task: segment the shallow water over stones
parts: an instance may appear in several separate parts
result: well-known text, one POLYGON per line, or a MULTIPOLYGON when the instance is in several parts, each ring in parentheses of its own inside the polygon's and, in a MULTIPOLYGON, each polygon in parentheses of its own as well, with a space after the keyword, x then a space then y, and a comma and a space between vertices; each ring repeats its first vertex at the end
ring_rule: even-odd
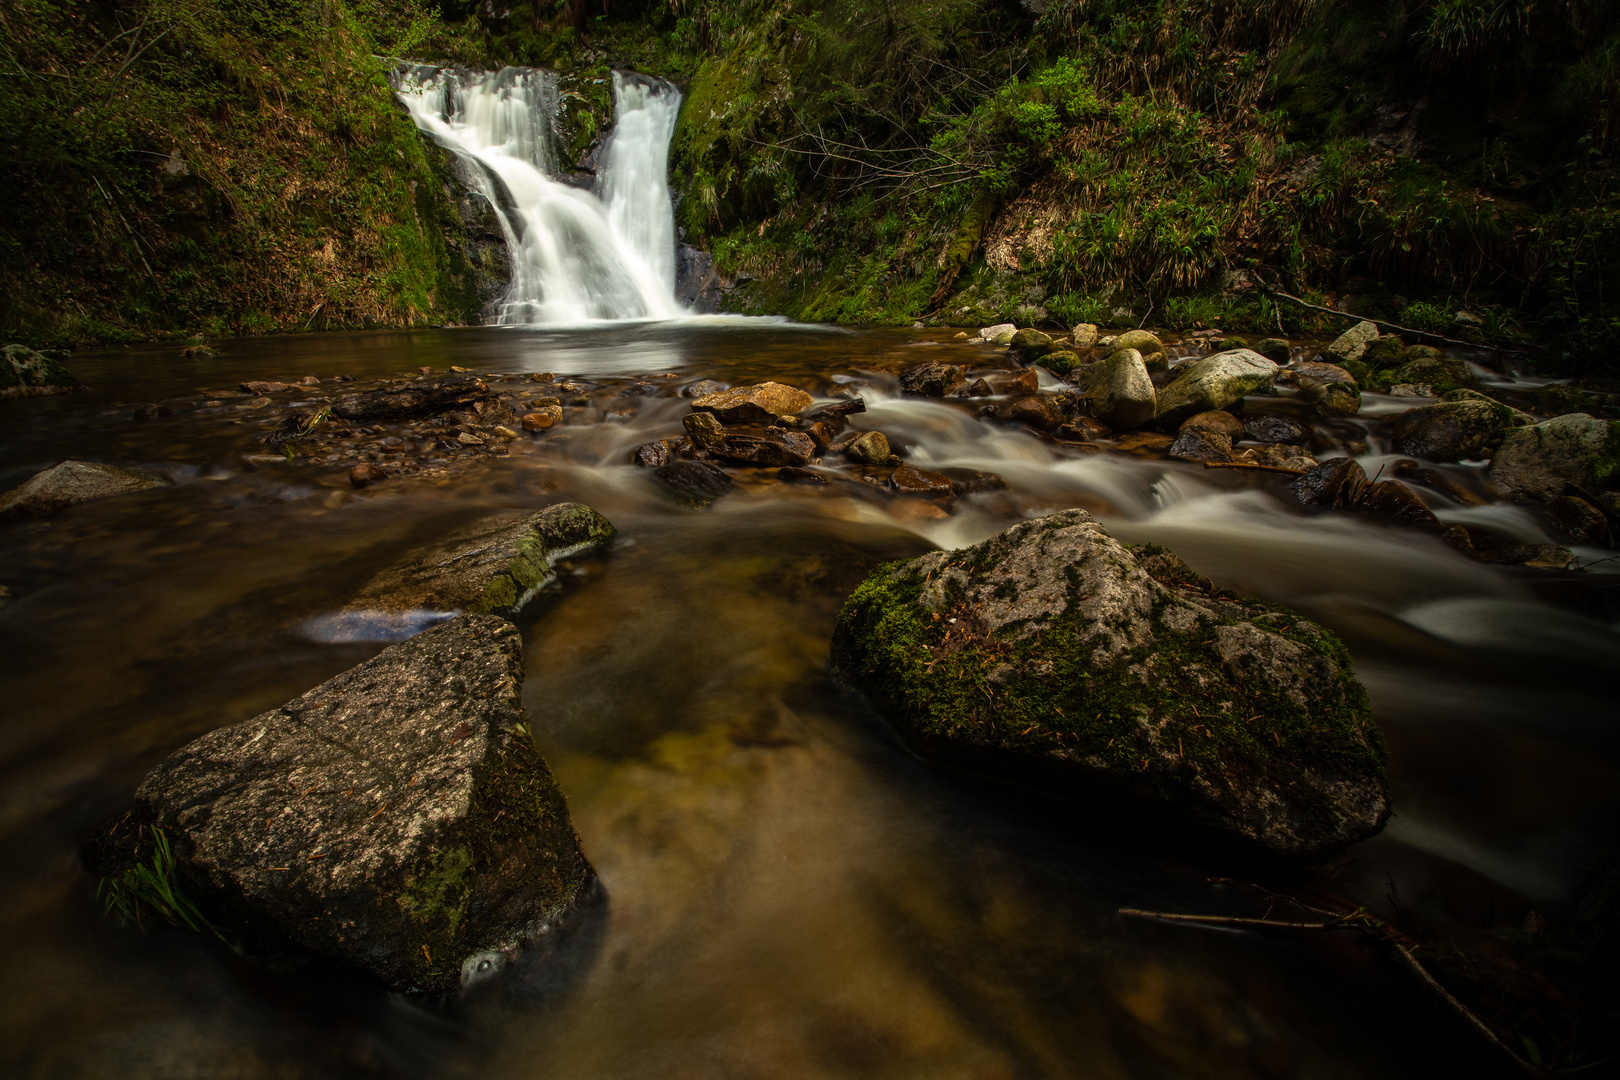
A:
MULTIPOLYGON (((1555 916, 1575 896, 1581 868, 1615 854, 1620 746, 1610 714, 1620 640, 1592 598, 1601 576, 1471 561, 1433 536, 1332 512, 1308 516, 1284 500, 1291 479, 1166 460, 1143 433, 1138 457, 1105 440, 1086 448, 979 415, 1012 397, 902 398, 896 373, 924 359, 979 365, 990 386, 1004 350, 952 343, 948 331, 859 332, 722 322, 567 334, 472 329, 227 341, 217 357, 183 360, 176 349, 128 349, 74 358, 89 393, 5 403, 0 487, 68 458, 140 465, 179 482, 0 527, 0 641, 8 703, 0 734, 0 939, 12 968, 0 1025, 8 1074, 35 1076, 1372 1076, 1493 1075, 1499 1064, 1385 962, 1348 937, 1282 938, 1125 921, 1118 907, 1256 913, 1197 850, 1108 814, 927 765, 906 752, 870 708, 826 680, 827 643, 842 599, 878 562, 980 541, 1021 518, 1079 505, 1125 541, 1161 543, 1224 586, 1297 608, 1347 641, 1389 744, 1393 819, 1332 872, 1297 879, 1389 914, 1394 904, 1469 928, 1519 928, 1531 906, 1555 916), (256 968, 200 937, 120 929, 103 919, 75 846, 128 798, 148 768, 192 737, 272 708, 380 651, 400 630, 335 635, 315 631, 377 573, 481 516, 568 500, 590 504, 619 530, 608 555, 559 565, 564 584, 525 608, 526 710, 608 897, 603 927, 547 976, 437 1013, 322 967, 256 968), (828 483, 781 482, 775 468, 726 467, 737 489, 698 511, 629 457, 637 445, 682 436, 686 385, 769 380, 802 388, 820 402, 859 392, 847 432, 881 431, 908 467, 955 478, 994 473, 945 501, 887 488, 890 468, 827 453, 806 469, 828 483), (337 393, 454 364, 525 401, 556 396, 560 422, 487 449, 452 450, 395 432, 356 436, 355 453, 445 458, 443 468, 354 488, 344 447, 290 461, 261 441, 296 402, 337 393), (285 382, 292 390, 209 397, 248 381, 285 382)), ((1320 437, 1359 456, 1368 477, 1396 475, 1375 414, 1416 403, 1369 394, 1362 413, 1320 437)), ((1483 521, 1529 545, 1553 540, 1526 510, 1432 497, 1441 522, 1483 521)), ((1471 490, 1478 465, 1429 465, 1471 490)))

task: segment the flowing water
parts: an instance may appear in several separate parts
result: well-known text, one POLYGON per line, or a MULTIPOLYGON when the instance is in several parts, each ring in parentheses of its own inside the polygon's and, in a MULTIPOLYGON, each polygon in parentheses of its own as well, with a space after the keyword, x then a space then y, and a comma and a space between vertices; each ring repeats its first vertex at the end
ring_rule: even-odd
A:
POLYGON ((685 314, 675 299, 675 240, 666 162, 681 98, 674 86, 642 75, 613 72, 615 125, 600 155, 602 164, 590 191, 563 180, 552 128, 559 101, 555 75, 540 70, 509 68, 491 74, 407 65, 396 71, 397 93, 419 128, 466 160, 476 184, 500 217, 512 262, 512 281, 493 322, 503 325, 574 325, 606 320, 671 319, 685 314))
MULTIPOLYGON (((1343 635, 1388 739, 1395 818, 1332 872, 1292 883, 1497 933, 1569 903, 1584 865, 1615 854, 1620 755, 1611 698, 1620 634, 1570 604, 1614 577, 1482 566, 1413 531, 1290 510, 1278 481, 1116 453, 1080 454, 980 418, 969 405, 898 398, 892 372, 922 358, 985 364, 996 357, 937 331, 864 331, 698 323, 559 332, 495 329, 310 336, 225 342, 219 357, 189 361, 156 346, 83 355, 73 365, 93 393, 7 403, 0 485, 67 457, 148 463, 182 482, 0 529, 0 656, 7 699, 0 731, 0 948, 9 969, 0 1020, 0 1070, 27 1077, 1387 1077, 1500 1074, 1500 1063, 1386 960, 1349 935, 1272 936, 1126 920, 1118 908, 1261 913, 1252 898, 1218 879, 1246 871, 1105 812, 941 769, 910 756, 866 705, 826 680, 827 643, 841 599, 878 562, 978 540, 1027 515, 1082 505, 1124 539, 1164 543, 1223 584, 1298 608, 1343 635), (384 647, 310 632, 377 568, 479 513, 587 501, 619 526, 617 545, 525 611, 530 724, 565 793, 608 900, 602 921, 551 978, 440 1011, 320 966, 266 969, 193 934, 117 927, 103 917, 76 845, 125 806, 144 772, 190 738, 278 705, 384 647), (346 466, 243 461, 269 422, 236 403, 198 407, 204 389, 254 378, 373 376, 459 363, 505 385, 542 370, 590 385, 564 425, 458 475, 349 489, 346 466), (871 406, 854 424, 884 429, 915 462, 992 468, 1010 482, 936 519, 836 468, 827 488, 780 484, 766 471, 737 470, 744 490, 701 512, 681 508, 625 456, 634 444, 680 431, 681 387, 704 377, 737 383, 776 377, 824 396, 859 391, 871 406), (168 402, 177 415, 141 424, 128 418, 144 402, 168 402)), ((1368 419, 1366 457, 1382 449, 1368 419)))

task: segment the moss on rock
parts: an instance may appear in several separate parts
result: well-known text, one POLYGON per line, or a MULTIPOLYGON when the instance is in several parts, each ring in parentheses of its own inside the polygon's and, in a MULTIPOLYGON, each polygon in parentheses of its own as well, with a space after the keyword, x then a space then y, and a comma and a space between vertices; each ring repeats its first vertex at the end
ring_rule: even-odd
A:
POLYGON ((1331 634, 1287 609, 1240 598, 1215 587, 1163 548, 1128 549, 1082 511, 1071 510, 1016 526, 978 546, 887 565, 870 576, 845 602, 831 645, 836 677, 862 690, 917 750, 977 768, 1028 776, 1066 793, 1125 803, 1161 820, 1247 842, 1279 857, 1321 856, 1378 831, 1387 815, 1383 745, 1345 649, 1331 634))

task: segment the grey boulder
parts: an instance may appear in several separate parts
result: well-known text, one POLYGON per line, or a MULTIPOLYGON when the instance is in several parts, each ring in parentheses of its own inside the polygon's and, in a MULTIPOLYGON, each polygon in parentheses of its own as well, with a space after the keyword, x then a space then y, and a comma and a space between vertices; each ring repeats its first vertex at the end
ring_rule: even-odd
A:
POLYGON ((43 517, 73 505, 173 484, 167 477, 142 470, 95 462, 69 460, 34 475, 22 485, 0 496, 0 520, 43 517))
MULTIPOLYGON (((595 874, 581 852, 565 799, 527 731, 520 693, 523 673, 521 635, 506 619, 468 614, 406 640, 277 709, 203 735, 154 768, 138 789, 134 811, 102 837, 100 851, 139 858, 142 838, 161 828, 169 839, 181 885, 211 921, 253 942, 299 948, 362 969, 394 989, 441 994, 466 987, 506 965, 533 941, 557 934, 595 887, 595 874)), ((106 869, 117 872, 118 856, 104 854, 106 869)))
POLYGON ((1156 392, 1141 353, 1136 348, 1125 348, 1114 352, 1106 358, 1081 369, 1076 379, 1090 402, 1092 415, 1115 428, 1135 428, 1152 419, 1157 407, 1156 392))
POLYGON ((1340 365, 1353 361, 1360 360, 1370 344, 1379 338, 1378 326, 1369 321, 1362 321, 1343 333, 1322 351, 1324 361, 1340 365))
POLYGON ((1169 424, 1178 424, 1188 417, 1201 412, 1226 409, 1247 395, 1271 384, 1279 370, 1276 364, 1249 349, 1238 349, 1216 354, 1180 368, 1170 383, 1159 392, 1156 419, 1169 424))

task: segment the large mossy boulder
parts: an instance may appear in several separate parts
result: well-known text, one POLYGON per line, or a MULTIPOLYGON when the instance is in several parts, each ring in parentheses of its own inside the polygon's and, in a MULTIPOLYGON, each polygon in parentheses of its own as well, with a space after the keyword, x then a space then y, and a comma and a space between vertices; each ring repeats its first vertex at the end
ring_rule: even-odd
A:
POLYGON ((556 562, 603 548, 615 534, 614 526, 594 509, 579 503, 561 503, 529 515, 518 512, 494 514, 467 526, 438 543, 414 551, 402 561, 377 573, 346 606, 350 612, 401 614, 411 612, 473 612, 513 617, 543 588, 556 578, 556 562))
POLYGON ((1153 418, 1157 403, 1156 392, 1141 353, 1133 347, 1116 351, 1104 359, 1081 369, 1076 379, 1089 401, 1092 415, 1113 427, 1126 429, 1138 427, 1153 418))
POLYGON ((172 481, 168 477, 142 470, 103 463, 69 460, 36 474, 23 484, 0 496, 0 520, 42 517, 77 504, 170 485, 172 481))
POLYGON ((529 942, 558 933, 594 887, 595 877, 580 848, 564 798, 528 732, 521 700, 522 638, 511 622, 489 615, 465 615, 398 644, 279 708, 195 739, 152 770, 138 789, 133 811, 103 834, 91 851, 114 887, 149 851, 159 829, 172 850, 175 881, 209 921, 260 947, 301 949, 359 968, 397 990, 442 994, 464 988, 510 963, 529 942))
POLYGON ((1154 354, 1164 352, 1164 347, 1160 339, 1151 332, 1143 330, 1129 330, 1116 337, 1109 347, 1110 352, 1116 353, 1128 349, 1135 349, 1145 358, 1154 354))
POLYGON ((1411 360, 1392 373, 1381 373, 1379 381, 1391 386, 1403 384, 1428 387, 1434 395, 1441 395, 1462 388, 1478 388, 1478 379, 1462 360, 1442 357, 1423 357, 1411 360))
POLYGON ((1162 548, 1127 548, 1080 509, 1018 524, 974 548, 936 552, 878 569, 846 600, 832 640, 831 667, 836 678, 863 691, 914 749, 968 768, 1019 777, 1089 801, 1128 806, 1178 828, 1229 838, 1281 858, 1306 859, 1328 854, 1380 830, 1388 814, 1382 742, 1344 647, 1327 632, 1292 612, 1222 591, 1162 548))
POLYGON ((0 352, 0 399, 40 396, 75 392, 87 389, 68 369, 54 359, 22 345, 7 345, 0 352))
POLYGON ((1509 430, 1492 460, 1490 476, 1499 488, 1517 498, 1545 502, 1562 496, 1569 485, 1598 493, 1620 478, 1620 421, 1606 421, 1580 412, 1509 430))
POLYGON ((1275 363, 1247 348, 1214 354, 1177 370, 1173 379, 1158 395, 1156 419, 1165 424, 1179 425, 1182 420, 1202 412, 1227 409, 1245 396, 1271 384, 1280 370, 1275 363))

